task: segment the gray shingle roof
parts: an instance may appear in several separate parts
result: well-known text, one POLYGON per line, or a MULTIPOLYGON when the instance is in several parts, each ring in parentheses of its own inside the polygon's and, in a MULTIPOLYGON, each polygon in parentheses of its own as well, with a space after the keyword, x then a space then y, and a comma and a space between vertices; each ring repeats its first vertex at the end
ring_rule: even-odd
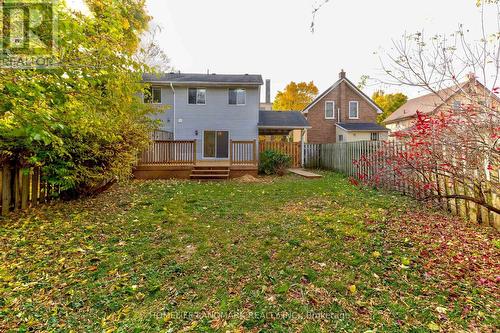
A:
POLYGON ((258 127, 266 127, 289 128, 306 128, 310 127, 309 123, 301 112, 295 111, 259 111, 259 120, 258 127))
POLYGON ((345 130, 350 131, 368 131, 372 132, 383 131, 389 131, 388 129, 378 124, 374 123, 338 123, 337 125, 345 130))
POLYGON ((165 73, 160 75, 152 74, 143 74, 143 80, 146 82, 180 83, 191 84, 195 83, 218 84, 238 84, 261 85, 264 83, 261 75, 241 74, 206 74, 184 73, 165 73))

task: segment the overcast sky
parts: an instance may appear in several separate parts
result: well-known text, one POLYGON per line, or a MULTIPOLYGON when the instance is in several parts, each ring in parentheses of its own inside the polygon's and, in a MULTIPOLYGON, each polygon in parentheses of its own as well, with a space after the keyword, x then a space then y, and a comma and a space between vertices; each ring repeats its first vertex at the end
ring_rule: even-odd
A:
MULTIPOLYGON (((314 81, 321 91, 327 88, 337 80, 339 71, 343 68, 354 83, 358 83, 362 75, 381 78, 379 55, 383 49, 390 49, 392 39, 399 39, 403 33, 425 29, 426 34, 454 32, 460 23, 476 32, 479 25, 479 12, 475 5, 475 0, 421 0, 417 1, 399 0, 331 0, 316 17, 316 31, 313 35, 309 29, 314 0, 147 0, 147 6, 156 23, 164 29, 160 37, 161 45, 172 60, 172 65, 183 72, 240 73, 260 74, 272 80, 273 95, 291 81, 314 81)), ((388 91, 400 91, 400 87, 381 87, 388 91)), ((379 87, 370 86, 364 90, 369 94, 379 87)), ((420 92, 404 90, 413 97, 420 92)), ((82 0, 70 0, 71 4, 82 0)))

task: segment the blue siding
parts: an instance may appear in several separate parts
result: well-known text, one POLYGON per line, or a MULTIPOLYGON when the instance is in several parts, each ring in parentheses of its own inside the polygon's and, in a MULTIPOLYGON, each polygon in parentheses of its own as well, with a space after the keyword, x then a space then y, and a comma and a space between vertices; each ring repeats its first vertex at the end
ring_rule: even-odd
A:
MULTIPOLYGON (((242 106, 229 105, 228 100, 228 88, 218 87, 214 87, 206 88, 207 92, 206 101, 206 105, 188 105, 187 87, 174 87, 175 91, 175 115, 176 119, 175 128, 175 140, 197 140, 198 152, 197 159, 202 159, 203 133, 206 130, 222 130, 229 131, 230 140, 258 140, 258 130, 257 126, 259 119, 260 87, 256 87, 246 88, 246 105, 242 106)), ((163 124, 162 129, 164 130, 173 131, 173 113, 174 96, 170 86, 162 86, 162 104, 170 106, 168 110, 154 117, 156 119, 161 119, 163 124)))

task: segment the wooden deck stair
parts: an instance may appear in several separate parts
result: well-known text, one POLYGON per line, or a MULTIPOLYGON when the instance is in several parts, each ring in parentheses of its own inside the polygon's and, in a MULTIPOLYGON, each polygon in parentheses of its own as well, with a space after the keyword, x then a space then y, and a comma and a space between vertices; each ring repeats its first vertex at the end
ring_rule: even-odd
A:
POLYGON ((190 178, 197 180, 220 180, 229 179, 230 173, 230 166, 195 166, 191 172, 190 178))

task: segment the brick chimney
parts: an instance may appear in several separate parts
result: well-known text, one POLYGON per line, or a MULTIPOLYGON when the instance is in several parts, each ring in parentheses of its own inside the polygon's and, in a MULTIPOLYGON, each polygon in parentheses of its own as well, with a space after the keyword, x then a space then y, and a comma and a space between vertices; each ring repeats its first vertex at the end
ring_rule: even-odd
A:
POLYGON ((341 79, 345 79, 346 77, 346 72, 342 69, 340 73, 339 74, 339 78, 341 79))
POLYGON ((270 79, 266 79, 266 103, 269 104, 271 103, 271 81, 270 79))

